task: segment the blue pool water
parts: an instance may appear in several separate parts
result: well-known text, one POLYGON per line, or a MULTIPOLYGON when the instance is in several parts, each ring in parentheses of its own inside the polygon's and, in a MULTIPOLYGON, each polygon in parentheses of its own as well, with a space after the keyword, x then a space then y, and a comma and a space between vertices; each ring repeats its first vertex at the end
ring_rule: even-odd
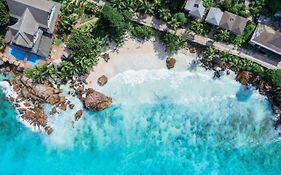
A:
MULTIPOLYGON (((162 175, 211 174, 223 175, 228 174, 279 175, 281 171, 281 144, 273 127, 272 119, 273 115, 267 100, 256 91, 246 89, 234 80, 234 76, 224 76, 219 80, 214 80, 212 73, 199 70, 192 72, 184 72, 178 73, 165 70, 141 71, 129 71, 112 78, 102 90, 113 98, 114 103, 111 107, 104 111, 96 113, 85 110, 81 120, 72 124, 75 112, 82 107, 77 99, 73 99, 77 110, 62 112, 48 119, 54 130, 53 134, 48 136, 44 133, 35 133, 16 120, 16 115, 12 107, 4 99, 4 95, 0 94, 1 103, 0 108, 0 174, 48 175, 57 174, 110 174, 162 175)), ((45 110, 49 112, 50 106, 45 106, 45 110)))
POLYGON ((25 57, 27 53, 26 52, 19 49, 15 46, 9 46, 9 54, 13 57, 20 60, 24 60, 25 57))
POLYGON ((34 54, 29 54, 27 58, 27 62, 33 65, 33 66, 39 63, 39 56, 34 54))

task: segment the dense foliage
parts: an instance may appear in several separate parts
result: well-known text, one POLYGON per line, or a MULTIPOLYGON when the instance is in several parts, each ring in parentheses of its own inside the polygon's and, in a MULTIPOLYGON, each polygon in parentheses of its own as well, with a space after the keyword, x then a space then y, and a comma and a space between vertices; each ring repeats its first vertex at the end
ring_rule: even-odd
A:
POLYGON ((223 30, 221 29, 217 31, 214 35, 214 39, 215 41, 230 42, 230 32, 227 30, 223 30))
POLYGON ((9 14, 8 9, 6 5, 6 1, 4 0, 0 0, 0 28, 4 27, 5 28, 9 23, 9 14))
POLYGON ((245 70, 250 71, 258 75, 264 75, 266 69, 258 64, 246 59, 239 58, 238 56, 232 55, 226 52, 223 52, 213 48, 214 47, 209 47, 205 49, 203 53, 203 59, 205 59, 210 62, 211 61, 215 59, 221 59, 229 63, 230 69, 235 70, 233 71, 245 70))
POLYGON ((214 6, 214 0, 203 0, 203 3, 204 7, 209 8, 213 6, 214 6))
POLYGON ((266 0, 253 0, 250 2, 249 9, 251 13, 254 17, 260 17, 258 16, 262 15, 263 11, 265 11, 264 6, 265 8, 266 2, 266 0))
POLYGON ((211 26, 210 26, 203 21, 199 19, 195 19, 197 20, 193 20, 191 23, 190 29, 194 32, 199 35, 206 35, 210 32, 211 26))
POLYGON ((76 1, 70 0, 59 0, 57 1, 61 1, 62 5, 61 10, 61 15, 59 23, 58 33, 59 37, 65 39, 66 41, 66 37, 71 34, 71 33, 74 29, 75 24, 77 23, 78 19, 80 19, 80 22, 86 21, 90 19, 96 15, 99 15, 100 11, 100 7, 86 0, 80 0, 76 1))
POLYGON ((10 21, 9 18, 8 7, 6 5, 6 1, 4 0, 0 0, 0 50, 2 50, 3 49, 5 45, 4 40, 5 35, 7 26, 8 26, 10 21))
POLYGON ((187 22, 187 17, 186 19, 185 14, 180 12, 181 13, 175 13, 172 17, 170 21, 168 22, 170 26, 172 29, 176 29, 180 27, 184 27, 184 26, 187 22))
POLYGON ((124 39, 124 35, 126 31, 130 28, 130 24, 132 16, 132 13, 126 10, 122 11, 119 11, 115 8, 109 5, 105 5, 102 10, 101 15, 99 22, 99 28, 100 26, 102 31, 103 29, 108 35, 109 39, 114 41, 117 43, 122 43, 124 39))
POLYGON ((244 3, 244 0, 224 0, 223 3, 222 7, 226 10, 232 12, 232 13, 240 15, 241 16, 248 17, 251 15, 247 12, 247 8, 244 3))
POLYGON ((266 73, 265 78, 265 80, 272 86, 274 90, 277 95, 277 99, 276 99, 279 104, 280 107, 281 105, 281 70, 270 70, 266 73))
POLYGON ((154 34, 154 30, 150 27, 142 25, 135 25, 137 26, 133 26, 131 30, 131 35, 135 37, 140 39, 147 40, 151 38, 154 34))
POLYGON ((113 7, 119 10, 124 11, 122 10, 127 10, 133 12, 137 11, 143 13, 147 14, 151 14, 152 15, 157 13, 158 9, 160 9, 161 0, 111 0, 111 3, 113 7))
POLYGON ((279 0, 266 0, 267 2, 267 6, 268 6, 271 13, 274 14, 276 12, 281 10, 281 1, 279 0))
POLYGON ((180 49, 185 47, 186 46, 187 40, 184 38, 180 36, 174 34, 162 32, 160 38, 162 42, 163 42, 165 46, 167 51, 169 52, 178 51, 180 49))

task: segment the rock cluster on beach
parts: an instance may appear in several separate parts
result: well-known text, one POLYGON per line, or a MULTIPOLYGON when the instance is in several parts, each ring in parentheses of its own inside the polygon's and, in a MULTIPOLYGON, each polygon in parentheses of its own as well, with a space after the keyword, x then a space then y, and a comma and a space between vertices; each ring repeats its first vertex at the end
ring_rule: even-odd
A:
POLYGON ((170 69, 174 68, 176 62, 175 58, 171 57, 168 57, 166 60, 166 65, 168 69, 170 69))
POLYGON ((98 78, 97 83, 100 85, 98 86, 103 86, 107 83, 108 79, 105 75, 102 75, 102 76, 98 78))
POLYGON ((91 88, 85 89, 85 87, 81 84, 73 82, 75 91, 77 96, 84 105, 85 108, 94 111, 100 111, 105 109, 111 105, 112 103, 112 98, 109 97, 100 92, 96 91, 95 90, 91 88))

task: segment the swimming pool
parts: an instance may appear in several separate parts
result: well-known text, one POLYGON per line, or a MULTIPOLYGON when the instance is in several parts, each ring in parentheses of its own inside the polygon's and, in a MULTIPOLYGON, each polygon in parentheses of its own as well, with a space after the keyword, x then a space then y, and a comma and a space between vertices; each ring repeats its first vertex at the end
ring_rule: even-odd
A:
POLYGON ((27 62, 33 65, 34 66, 39 63, 39 59, 40 59, 38 55, 33 54, 29 54, 27 58, 27 62))
POLYGON ((38 55, 31 53, 21 50, 15 46, 11 45, 10 47, 9 45, 9 54, 14 58, 18 60, 20 60, 24 61, 26 57, 27 58, 27 62, 33 66, 34 66, 39 63, 39 61, 40 59, 38 55))
POLYGON ((21 50, 14 46, 9 46, 9 54, 16 59, 20 60, 24 60, 25 56, 26 56, 27 52, 21 50))

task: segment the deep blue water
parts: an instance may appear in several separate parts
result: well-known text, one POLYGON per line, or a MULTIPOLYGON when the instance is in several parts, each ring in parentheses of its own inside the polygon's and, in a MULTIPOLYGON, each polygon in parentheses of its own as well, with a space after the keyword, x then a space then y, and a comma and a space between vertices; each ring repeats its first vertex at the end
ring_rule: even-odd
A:
MULTIPOLYGON (((81 120, 72 126, 75 111, 62 112, 56 116, 50 117, 50 122, 55 130, 53 134, 48 136, 44 133, 33 132, 16 119, 16 114, 10 104, 4 100, 4 94, 0 94, 1 103, 0 108, 0 174, 24 174, 28 175, 39 174, 128 174, 144 175, 151 174, 161 175, 172 174, 178 175, 184 174, 258 174, 274 174, 279 175, 281 171, 281 144, 273 127, 272 119, 273 115, 268 101, 255 90, 248 90, 235 81, 233 76, 224 76, 219 80, 212 80, 212 73, 199 71, 193 72, 173 73, 163 70, 153 71, 130 71, 115 77, 101 90, 113 98, 114 104, 108 109, 102 112, 96 113, 85 111, 81 120)), ((76 99, 76 109, 82 107, 76 99)), ((47 112, 51 106, 45 106, 47 112)))

